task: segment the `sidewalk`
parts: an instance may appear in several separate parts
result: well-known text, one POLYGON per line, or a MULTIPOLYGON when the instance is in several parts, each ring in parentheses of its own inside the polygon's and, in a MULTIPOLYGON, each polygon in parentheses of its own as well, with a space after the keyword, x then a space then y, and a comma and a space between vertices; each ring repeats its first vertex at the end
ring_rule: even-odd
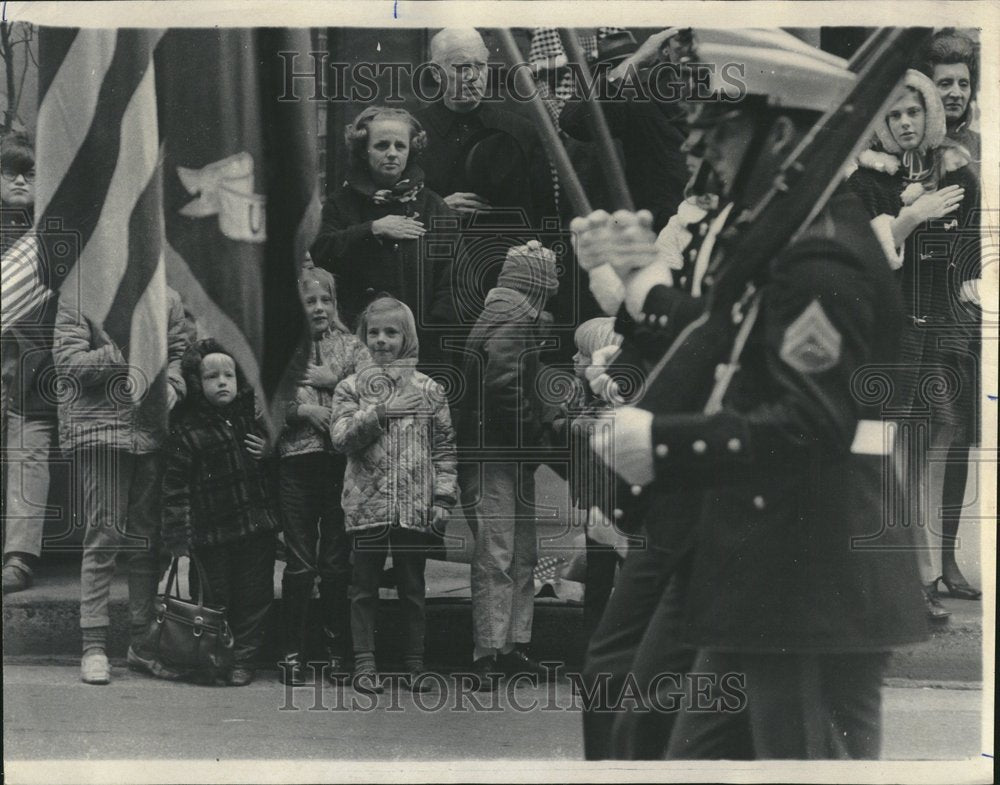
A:
MULTIPOLYGON (((565 762, 582 760, 580 704, 565 679, 547 687, 508 682, 499 692, 483 695, 457 691, 450 676, 419 697, 391 688, 381 697, 361 696, 349 688, 319 687, 286 688, 264 673, 249 687, 234 689, 167 683, 116 668, 112 684, 100 688, 80 683, 76 663, 59 666, 8 665, 5 670, 4 743, 7 766, 18 760, 154 759, 135 772, 130 781, 155 778, 168 759, 203 760, 201 771, 182 781, 198 781, 230 775, 233 759, 256 758, 260 763, 289 758, 326 763, 356 760, 469 760, 493 758, 565 762)), ((888 686, 883 690, 884 722, 883 760, 970 759, 992 752, 992 739, 981 739, 982 690, 888 686)), ((303 781, 331 778, 341 771, 339 764, 303 781)), ((70 775, 84 778, 77 768, 70 775)))
MULTIPOLYGON (((26 591, 4 596, 4 656, 48 657, 75 656, 79 650, 79 566, 74 560, 48 561, 37 585, 26 591)), ((948 623, 933 627, 930 640, 894 655, 890 667, 889 677, 934 682, 981 682, 982 603, 944 599, 944 604, 953 614, 948 623)), ((427 565, 427 661, 450 667, 462 667, 471 655, 471 603, 468 564, 428 560, 427 565)), ((536 599, 533 649, 536 656, 578 666, 583 655, 581 585, 565 581, 556 589, 563 597, 536 599)), ((126 581, 120 574, 112 585, 112 607, 111 656, 124 657, 128 632, 126 581)), ((401 644, 397 602, 393 590, 384 589, 377 647, 391 659, 401 644)), ((268 656, 277 656, 280 647, 279 624, 281 617, 280 600, 275 602, 267 640, 268 656)), ((275 596, 280 598, 280 578, 284 563, 278 562, 275 571, 275 596)))

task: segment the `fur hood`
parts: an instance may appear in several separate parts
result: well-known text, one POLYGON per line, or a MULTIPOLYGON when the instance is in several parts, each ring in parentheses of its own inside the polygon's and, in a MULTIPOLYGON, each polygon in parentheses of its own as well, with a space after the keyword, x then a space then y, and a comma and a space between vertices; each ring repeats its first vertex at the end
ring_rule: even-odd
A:
MULTIPOLYGON (((925 121, 924 136, 919 149, 925 151, 939 147, 946 137, 946 125, 944 108, 933 82, 926 76, 918 71, 911 69, 906 72, 903 85, 897 91, 895 95, 897 101, 905 88, 913 88, 922 95, 925 108, 925 121)), ((902 150, 890 131, 887 120, 884 115, 876 126, 876 134, 884 150, 893 154, 900 154, 902 150)))

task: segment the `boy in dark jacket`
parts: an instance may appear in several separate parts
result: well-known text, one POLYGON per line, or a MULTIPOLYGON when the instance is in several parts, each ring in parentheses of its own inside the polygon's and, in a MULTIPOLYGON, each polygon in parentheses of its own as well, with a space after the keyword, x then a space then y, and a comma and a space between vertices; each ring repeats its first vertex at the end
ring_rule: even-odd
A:
POLYGON ((264 430, 255 408, 254 392, 229 353, 212 338, 195 342, 185 356, 182 367, 189 394, 188 402, 173 423, 167 447, 167 464, 163 484, 162 538, 174 556, 191 555, 201 561, 209 584, 206 594, 213 603, 225 606, 234 638, 234 667, 227 680, 231 686, 245 686, 254 679, 253 663, 260 649, 266 613, 273 599, 274 533, 280 524, 260 464, 265 445, 264 430))
POLYGON ((463 502, 475 539, 471 570, 474 638, 474 668, 481 690, 495 687, 490 675, 502 669, 508 673, 539 669, 523 649, 531 640, 534 593, 533 569, 538 559, 533 504, 535 463, 519 456, 543 444, 545 407, 538 388, 539 354, 543 347, 541 321, 545 303, 558 291, 554 254, 533 240, 527 245, 509 249, 496 287, 489 291, 484 309, 466 343, 465 379, 482 379, 478 400, 468 394, 459 409, 460 476, 463 502))

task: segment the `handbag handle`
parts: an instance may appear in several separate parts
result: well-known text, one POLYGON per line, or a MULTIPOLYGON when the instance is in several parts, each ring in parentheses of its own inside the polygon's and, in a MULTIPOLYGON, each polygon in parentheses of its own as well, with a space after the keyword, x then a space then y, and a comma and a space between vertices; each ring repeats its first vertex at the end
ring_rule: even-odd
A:
MULTIPOLYGON (((207 574, 202 563, 195 554, 190 554, 189 560, 194 566, 198 574, 198 596, 195 601, 199 607, 204 607, 206 590, 210 591, 208 585, 207 574)), ((169 571, 165 591, 165 595, 180 599, 179 580, 178 572, 180 557, 173 557, 169 571), (173 586, 174 592, 170 591, 173 586)))

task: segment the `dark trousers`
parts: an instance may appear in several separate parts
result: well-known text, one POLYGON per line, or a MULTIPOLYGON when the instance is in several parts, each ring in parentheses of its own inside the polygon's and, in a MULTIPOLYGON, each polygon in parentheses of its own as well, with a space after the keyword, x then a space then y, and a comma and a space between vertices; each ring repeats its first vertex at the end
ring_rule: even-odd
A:
POLYGON ((287 651, 301 652, 304 646, 307 611, 315 580, 319 575, 322 621, 327 647, 331 654, 342 657, 350 652, 350 608, 348 593, 351 578, 350 539, 345 530, 341 496, 345 466, 344 457, 320 452, 284 457, 280 463, 280 495, 284 519, 284 537, 286 548, 286 564, 282 580, 283 607, 287 621, 286 646, 287 651))
MULTIPOLYGON (((264 634, 266 615, 273 600, 273 578, 275 554, 274 534, 266 533, 220 545, 197 548, 194 553, 204 566, 208 583, 205 602, 226 606, 228 621, 234 637, 234 664, 238 667, 251 667, 259 654, 264 634)), ((199 584, 197 571, 191 568, 189 582, 192 596, 196 596, 199 584)))
POLYGON ((614 586, 616 570, 621 560, 614 547, 596 542, 588 537, 586 541, 586 573, 584 589, 584 604, 583 615, 586 638, 590 639, 603 615, 614 586))
MULTIPOLYGON (((886 653, 828 654, 792 654, 698 651, 692 671, 711 675, 713 682, 726 674, 736 674, 745 679, 745 705, 734 711, 732 697, 719 702, 714 712, 687 703, 679 714, 667 752, 670 759, 877 759, 881 749, 881 683, 888 657, 886 653)), ((711 697, 723 697, 718 690, 711 697)))
POLYGON ((592 689, 603 681, 607 686, 608 702, 599 701, 583 708, 584 756, 589 760, 614 759, 659 759, 663 755, 675 718, 673 713, 650 711, 628 711, 631 701, 620 707, 618 699, 626 687, 630 675, 641 691, 656 683, 654 676, 661 673, 688 673, 694 651, 679 644, 680 593, 684 578, 671 566, 678 558, 671 544, 659 542, 643 530, 646 545, 630 547, 605 611, 589 643, 583 675, 584 684, 592 689))
POLYGON ((426 557, 426 538, 419 533, 402 528, 386 526, 354 532, 352 557, 353 567, 350 591, 352 636, 356 660, 362 659, 361 654, 369 658, 375 652, 375 636, 380 580, 387 556, 392 555, 399 598, 407 630, 404 657, 408 665, 422 664, 425 633, 425 589, 424 572, 426 557))

